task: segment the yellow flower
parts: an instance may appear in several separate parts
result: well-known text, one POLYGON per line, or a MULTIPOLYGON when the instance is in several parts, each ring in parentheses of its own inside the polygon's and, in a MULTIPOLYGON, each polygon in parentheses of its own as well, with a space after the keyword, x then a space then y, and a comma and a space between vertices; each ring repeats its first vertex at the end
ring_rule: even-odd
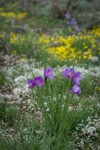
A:
POLYGON ((23 13, 20 13, 16 16, 18 20, 19 19, 24 19, 22 18, 26 17, 27 13, 25 12, 21 12, 23 13))
POLYGON ((17 14, 13 12, 3 12, 3 10, 0 14, 0 16, 5 17, 7 17, 17 19, 24 19, 22 18, 26 17, 27 13, 26 12, 22 12, 18 14, 17 14))
POLYGON ((50 58, 47 58, 47 60, 50 60, 50 58))
POLYGON ((16 17, 15 13, 11 12, 2 12, 1 11, 0 16, 7 17, 16 18, 16 17))
POLYGON ((16 55, 16 50, 13 50, 12 53, 14 55, 16 55))
POLYGON ((25 58, 22 57, 21 59, 20 57, 20 61, 23 62, 25 61, 25 58))
POLYGON ((84 54, 83 59, 86 59, 88 57, 85 55, 84 54))

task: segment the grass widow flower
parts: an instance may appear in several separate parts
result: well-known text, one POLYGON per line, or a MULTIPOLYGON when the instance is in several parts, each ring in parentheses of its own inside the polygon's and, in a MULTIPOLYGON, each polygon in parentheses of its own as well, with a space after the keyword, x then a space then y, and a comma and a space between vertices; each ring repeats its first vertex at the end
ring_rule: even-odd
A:
POLYGON ((35 77, 33 80, 34 84, 38 87, 42 87, 40 86, 44 85, 44 81, 42 77, 35 77))
POLYGON ((74 27, 76 31, 80 31, 79 25, 78 27, 77 25, 75 26, 74 27))
POLYGON ((31 89, 35 87, 36 85, 32 79, 29 79, 27 82, 28 88, 31 89))
POLYGON ((77 85, 75 85, 73 86, 71 92, 72 90, 72 93, 76 94, 80 94, 81 92, 80 87, 77 85))
POLYGON ((47 78, 52 79, 53 79, 54 73, 54 72, 51 67, 47 67, 44 71, 44 77, 46 81, 47 78))
POLYGON ((81 80, 81 73, 79 72, 77 72, 73 74, 72 79, 72 80, 75 85, 79 85, 79 81, 81 80))
POLYGON ((70 23, 70 25, 76 25, 77 23, 76 19, 74 18, 73 18, 70 23))
POLYGON ((68 11, 65 15, 65 18, 68 19, 70 18, 70 13, 68 11))
POLYGON ((74 76, 74 72, 73 68, 66 68, 64 72, 63 71, 63 75, 65 78, 72 79, 73 74, 74 76))

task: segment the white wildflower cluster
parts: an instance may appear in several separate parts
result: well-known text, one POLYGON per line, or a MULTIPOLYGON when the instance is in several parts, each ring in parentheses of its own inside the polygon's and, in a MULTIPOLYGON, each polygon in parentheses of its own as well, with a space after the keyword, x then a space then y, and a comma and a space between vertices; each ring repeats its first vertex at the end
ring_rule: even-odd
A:
POLYGON ((87 146, 89 148, 94 149, 94 146, 92 141, 94 141, 94 140, 99 138, 99 136, 98 132, 100 128, 100 119, 96 118, 97 119, 93 119, 90 117, 88 117, 86 123, 82 123, 77 125, 76 130, 77 131, 73 133, 73 135, 76 139, 76 142, 78 146, 78 148, 85 148, 87 146))
MULTIPOLYGON (((88 75, 89 76, 100 76, 100 67, 90 67, 87 69, 84 67, 74 66, 75 71, 78 72, 76 71, 81 72, 83 78, 88 75)), ((66 65, 62 67, 58 66, 53 70, 55 70, 55 74, 60 74, 64 71, 67 66, 66 65)), ((70 66, 70 68, 73 68, 73 66, 70 66)))

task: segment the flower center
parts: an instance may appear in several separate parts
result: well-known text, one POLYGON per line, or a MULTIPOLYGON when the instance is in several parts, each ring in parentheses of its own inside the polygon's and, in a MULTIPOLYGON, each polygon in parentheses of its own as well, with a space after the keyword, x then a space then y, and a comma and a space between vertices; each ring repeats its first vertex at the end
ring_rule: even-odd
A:
POLYGON ((29 86, 32 87, 32 83, 30 83, 29 86))

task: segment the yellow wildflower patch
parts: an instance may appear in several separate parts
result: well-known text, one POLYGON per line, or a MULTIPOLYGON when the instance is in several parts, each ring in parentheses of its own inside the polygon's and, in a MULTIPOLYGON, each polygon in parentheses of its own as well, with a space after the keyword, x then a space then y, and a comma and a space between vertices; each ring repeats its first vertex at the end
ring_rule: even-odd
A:
POLYGON ((0 16, 5 17, 7 17, 15 19, 22 19, 26 17, 27 13, 26 12, 22 12, 17 14, 13 12, 2 12, 4 11, 0 12, 0 16))
POLYGON ((54 57, 59 59, 63 61, 70 60, 77 60, 77 62, 81 60, 90 60, 95 54, 96 52, 97 56, 100 52, 100 49, 98 47, 97 37, 100 37, 100 34, 98 32, 100 29, 100 28, 98 29, 94 31, 94 30, 87 34, 82 34, 80 33, 79 35, 65 36, 67 37, 57 35, 53 37, 51 36, 42 35, 39 40, 39 43, 42 44, 42 49, 46 51, 52 55, 54 57))
POLYGON ((96 28, 95 26, 93 30, 88 33, 92 35, 93 35, 97 37, 100 37, 100 27, 96 28))
POLYGON ((16 33, 11 33, 10 38, 10 43, 13 44, 19 44, 23 43, 26 39, 27 38, 23 35, 22 37, 20 34, 16 33))

